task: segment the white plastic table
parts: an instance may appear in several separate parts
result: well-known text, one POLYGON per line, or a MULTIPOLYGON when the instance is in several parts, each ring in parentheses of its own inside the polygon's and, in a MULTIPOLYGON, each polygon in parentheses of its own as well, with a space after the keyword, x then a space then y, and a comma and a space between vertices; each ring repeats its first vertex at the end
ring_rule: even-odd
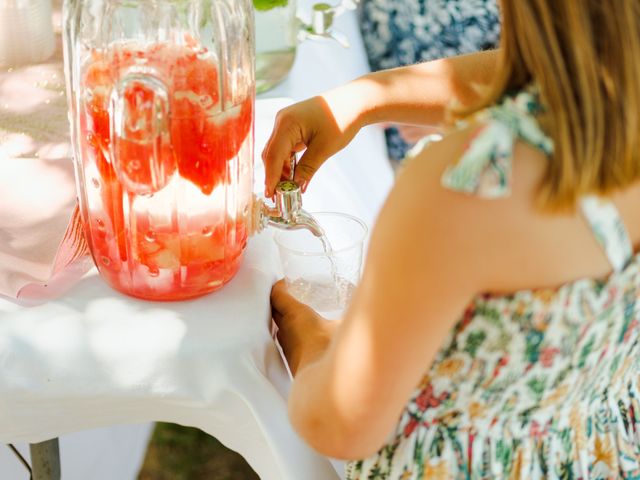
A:
MULTIPOLYGON (((278 257, 269 231, 250 239, 243 265, 237 276, 219 292, 191 301, 171 303, 144 302, 121 295, 108 287, 93 269, 70 292, 41 306, 27 307, 6 298, 0 298, 0 442, 39 442, 71 432, 109 425, 167 421, 200 428, 243 455, 263 480, 329 480, 337 477, 329 461, 310 450, 292 430, 287 418, 286 401, 289 379, 270 335, 269 291, 279 272, 278 257)), ((393 176, 386 160, 382 131, 370 127, 318 173, 304 198, 305 207, 311 211, 330 210, 354 214, 371 226, 391 184, 393 176)), ((346 51, 336 44, 308 42, 300 46, 297 62, 289 79, 267 96, 303 99, 368 71, 354 13, 339 19, 337 27, 348 35, 353 47, 346 51)), ((256 141, 258 154, 270 131, 276 110, 287 103, 286 99, 259 99, 256 124, 256 141)), ((256 178, 263 174, 257 154, 256 178)))

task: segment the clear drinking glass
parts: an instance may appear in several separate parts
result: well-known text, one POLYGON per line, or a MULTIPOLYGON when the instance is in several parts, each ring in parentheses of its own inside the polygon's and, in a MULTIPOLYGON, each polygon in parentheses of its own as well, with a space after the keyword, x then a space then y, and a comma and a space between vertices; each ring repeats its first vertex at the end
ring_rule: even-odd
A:
POLYGON ((250 0, 64 0, 64 53, 78 192, 85 232, 93 257, 102 277, 114 288, 131 295, 152 300, 176 300, 197 296, 217 289, 230 280, 239 268, 252 220, 254 98, 255 94, 253 5, 250 0))
POLYGON ((278 231, 274 237, 278 247, 286 284, 289 291, 295 298, 311 307, 326 318, 335 319, 340 317, 348 305, 354 290, 360 278, 363 254, 363 247, 367 234, 367 227, 362 221, 353 216, 341 213, 324 212, 311 214, 323 229, 331 248, 327 250, 321 238, 315 236, 307 230, 292 230, 278 231))

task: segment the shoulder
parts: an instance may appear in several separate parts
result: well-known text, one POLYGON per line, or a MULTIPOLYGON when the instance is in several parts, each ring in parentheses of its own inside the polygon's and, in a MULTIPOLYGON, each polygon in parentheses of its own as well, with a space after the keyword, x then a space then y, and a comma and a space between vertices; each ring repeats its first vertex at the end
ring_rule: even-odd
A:
MULTIPOLYGON (((495 214, 511 216, 516 215, 541 215, 535 205, 536 194, 546 171, 548 159, 541 151, 517 139, 513 143, 513 150, 509 160, 509 177, 504 180, 509 184, 505 194, 500 196, 486 195, 449 185, 445 180, 448 173, 453 169, 458 169, 460 161, 478 141, 478 132, 488 127, 484 122, 478 122, 460 129, 453 130, 440 141, 431 143, 408 160, 399 174, 394 190, 394 195, 404 199, 406 206, 416 214, 426 215, 430 218, 444 217, 451 218, 456 214, 474 217, 466 223, 470 227, 477 225, 497 227, 504 224, 495 214), (415 202, 416 197, 421 199, 415 202)), ((492 170, 493 165, 477 162, 477 175, 482 176, 481 168, 492 170)))
POLYGON ((528 118, 509 118, 499 106, 478 112, 470 120, 447 132, 441 141, 427 142, 426 146, 420 149, 420 144, 408 158, 404 169, 412 177, 421 172, 433 177, 437 174, 437 181, 448 186, 447 190, 474 193, 471 197, 510 197, 511 188, 516 186, 519 192, 527 191, 532 183, 537 185, 543 176, 549 161, 548 154, 552 146, 547 145, 550 141, 538 127, 536 121, 528 118), (508 176, 505 180, 507 188, 502 192, 485 184, 473 185, 503 165, 508 176), (452 177, 459 176, 460 171, 467 174, 452 182, 452 177), (501 158, 495 157, 504 157, 504 165, 500 164, 501 158))
POLYGON ((548 159, 543 153, 523 142, 515 141, 509 174, 510 194, 499 198, 483 198, 475 194, 456 190, 444 186, 442 180, 447 169, 455 165, 466 152, 484 124, 477 123, 450 133, 441 141, 430 144, 407 162, 399 175, 386 207, 394 215, 395 230, 413 231, 415 248, 427 244, 434 254, 446 259, 447 264, 452 270, 465 271, 465 277, 480 291, 496 288, 504 284, 503 270, 513 268, 513 261, 520 262, 540 233, 535 231, 546 218, 536 208, 535 200, 538 187, 544 176, 548 159))

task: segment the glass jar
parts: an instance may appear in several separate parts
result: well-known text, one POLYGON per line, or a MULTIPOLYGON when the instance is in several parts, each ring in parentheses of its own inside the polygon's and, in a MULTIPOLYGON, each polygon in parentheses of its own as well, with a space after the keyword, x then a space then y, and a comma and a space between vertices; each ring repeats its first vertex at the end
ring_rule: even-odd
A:
POLYGON ((349 43, 345 35, 333 30, 333 23, 336 17, 349 10, 356 10, 359 0, 341 0, 337 5, 333 6, 323 2, 312 4, 308 21, 303 20, 297 16, 297 0, 278 0, 273 2, 276 6, 269 8, 271 2, 260 1, 255 4, 264 5, 266 9, 256 8, 255 18, 256 30, 256 81, 257 93, 261 93, 272 88, 285 79, 292 67, 295 59, 297 44, 307 38, 323 40, 331 39, 336 41, 348 49, 349 43))
POLYGON ((256 9, 255 16, 256 40, 256 83, 257 93, 261 93, 272 88, 283 80, 287 76, 293 65, 295 59, 299 26, 296 14, 297 5, 295 0, 289 0, 285 6, 279 6, 266 10, 256 9))
POLYGON ((136 297, 155 300, 176 300, 194 297, 218 289, 232 278, 239 268, 249 232, 252 213, 254 100, 255 92, 253 7, 250 0, 65 0, 64 7, 64 51, 78 193, 85 231, 93 258, 102 277, 115 289, 136 297))
POLYGON ((51 0, 2 0, 0 4, 0 66, 13 66, 36 63, 46 60, 55 52, 55 41, 53 29, 51 0))

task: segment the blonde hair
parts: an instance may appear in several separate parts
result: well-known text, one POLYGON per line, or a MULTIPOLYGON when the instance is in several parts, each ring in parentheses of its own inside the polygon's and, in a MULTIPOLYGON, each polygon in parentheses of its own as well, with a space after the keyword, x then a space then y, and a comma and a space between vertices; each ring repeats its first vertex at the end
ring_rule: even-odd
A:
POLYGON ((554 141, 555 149, 541 185, 538 198, 542 206, 554 210, 572 208, 581 195, 590 193, 607 194, 628 185, 640 177, 640 64, 640 0, 502 0, 503 26, 501 44, 500 68, 488 94, 482 102, 482 106, 493 104, 508 90, 521 88, 533 81, 537 84, 545 112, 539 119, 544 130, 554 141))

